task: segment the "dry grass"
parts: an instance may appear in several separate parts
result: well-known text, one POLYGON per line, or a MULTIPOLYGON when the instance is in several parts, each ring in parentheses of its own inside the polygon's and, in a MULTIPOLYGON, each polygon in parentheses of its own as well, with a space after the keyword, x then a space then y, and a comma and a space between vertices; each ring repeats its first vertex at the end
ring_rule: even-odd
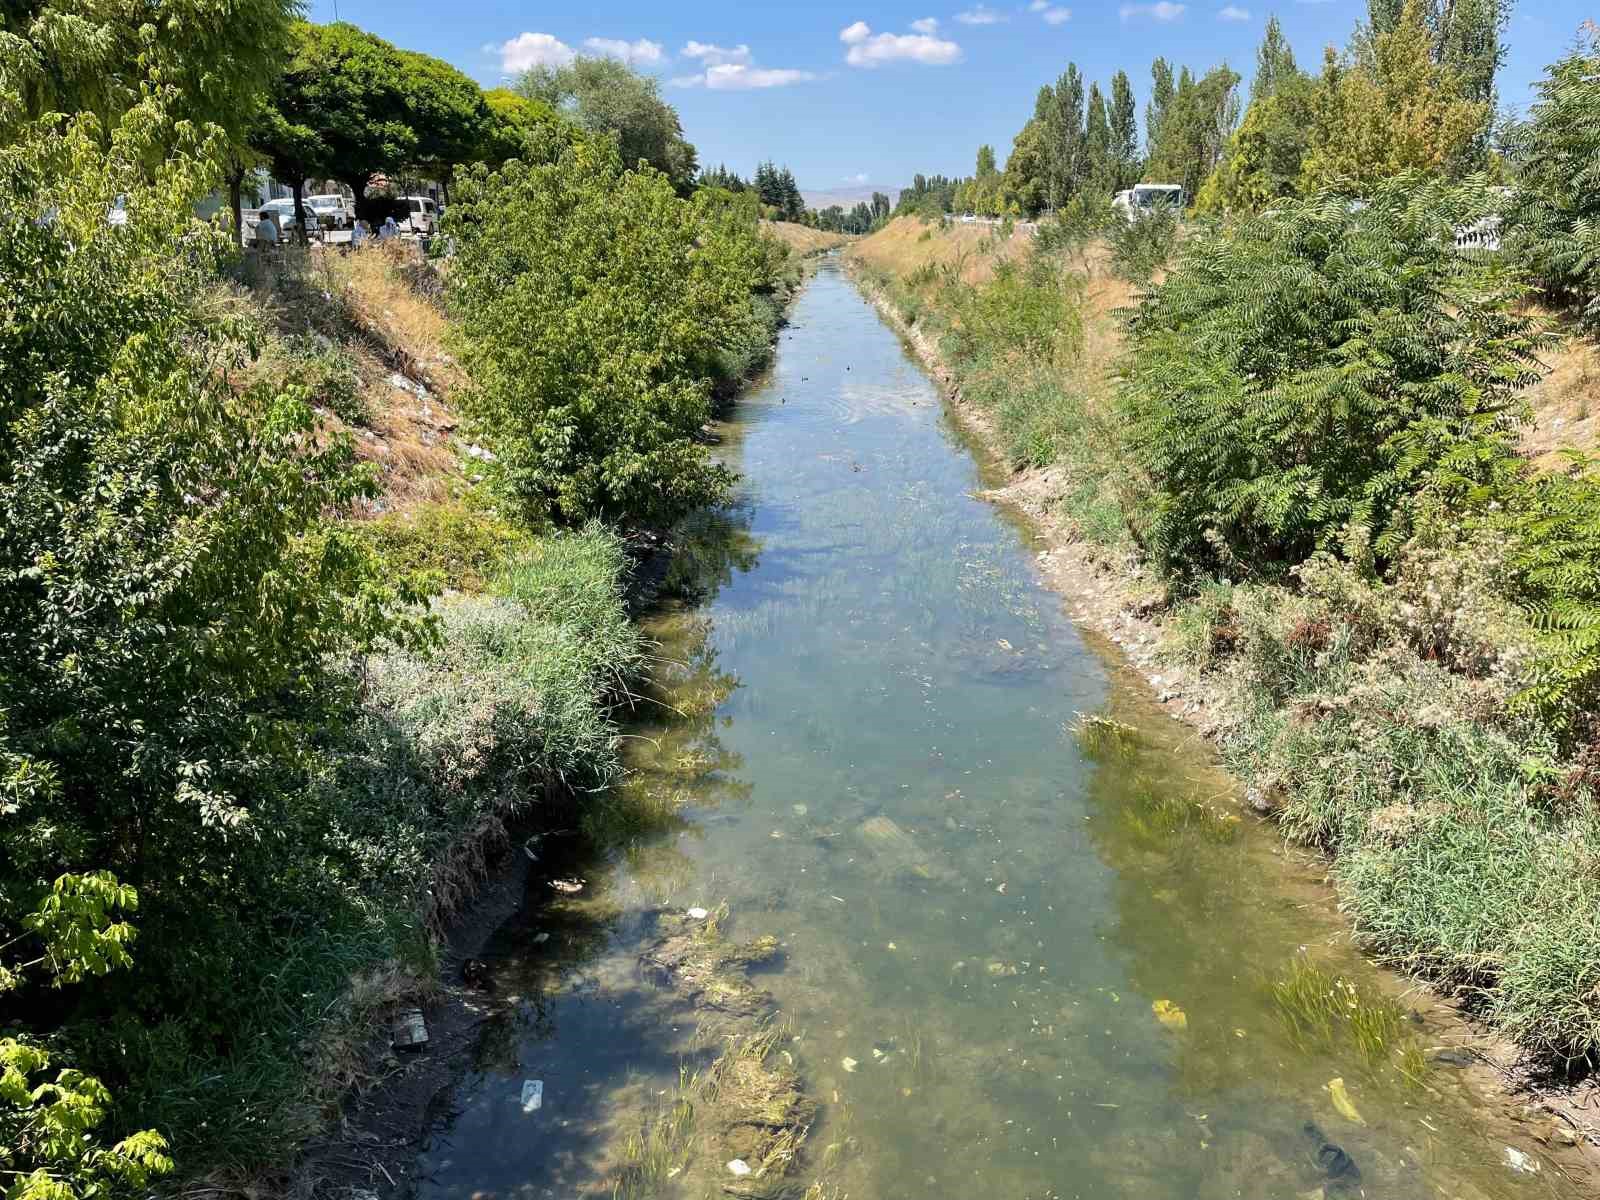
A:
POLYGON ((368 416, 359 427, 349 427, 329 413, 329 428, 349 430, 361 457, 379 466, 383 494, 354 517, 412 511, 420 505, 442 501, 460 492, 463 482, 462 461, 450 443, 458 422, 450 398, 465 382, 465 376, 444 347, 447 323, 440 296, 443 281, 414 245, 371 246, 353 254, 318 248, 285 257, 270 270, 250 272, 245 281, 254 301, 283 336, 314 333, 348 352, 356 365, 362 406, 368 416))
POLYGON ((1026 258, 1032 240, 1022 233, 1005 240, 992 226, 931 223, 916 217, 900 217, 889 222, 883 229, 851 245, 848 256, 876 270, 902 279, 927 266, 954 269, 968 285, 988 282, 998 262, 1026 258))
POLYGON ((1600 346, 1588 338, 1573 336, 1546 358, 1549 374, 1527 395, 1534 412, 1534 422, 1524 431, 1521 450, 1540 468, 1556 470, 1566 466, 1560 452, 1565 449, 1593 451, 1600 446, 1600 346))
POLYGON ((855 240, 847 235, 819 230, 795 223, 762 221, 762 229, 775 236, 797 254, 806 257, 842 247, 855 240))

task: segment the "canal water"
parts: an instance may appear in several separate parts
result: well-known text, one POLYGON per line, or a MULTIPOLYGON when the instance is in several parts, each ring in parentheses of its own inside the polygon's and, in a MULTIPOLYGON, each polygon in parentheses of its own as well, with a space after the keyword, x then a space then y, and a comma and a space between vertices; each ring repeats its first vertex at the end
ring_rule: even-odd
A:
POLYGON ((1038 576, 1029 536, 976 496, 981 470, 943 417, 938 392, 839 268, 825 263, 797 302, 773 372, 722 427, 724 456, 743 476, 735 503, 690 523, 651 634, 660 642, 658 677, 629 732, 629 800, 648 812, 604 857, 567 864, 585 883, 578 895, 546 890, 497 936, 489 957, 503 1011, 489 1024, 468 1075, 441 1112, 421 1164, 424 1197, 710 1196, 745 1183, 713 1162, 616 1186, 673 1095, 716 1053, 694 1008, 638 967, 664 913, 727 908, 720 928, 737 940, 774 936, 781 951, 752 981, 773 994, 784 1050, 819 1109, 791 1180, 793 1194, 866 1200, 1294 1197, 1536 1197, 1572 1195, 1557 1169, 1472 1101, 1456 1069, 1431 1062, 1438 1033, 1396 982, 1363 962, 1310 865, 1240 809, 1206 752, 1078 632, 1038 576), (527 1079, 543 1085, 537 1109, 522 1104, 527 1079))

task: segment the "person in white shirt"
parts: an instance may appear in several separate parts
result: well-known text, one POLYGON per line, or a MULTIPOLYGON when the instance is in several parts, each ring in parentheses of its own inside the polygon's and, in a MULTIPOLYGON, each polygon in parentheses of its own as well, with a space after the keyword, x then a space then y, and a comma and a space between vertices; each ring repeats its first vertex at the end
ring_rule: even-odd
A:
POLYGON ((257 246, 261 248, 269 248, 276 247, 281 239, 280 232, 274 215, 270 212, 262 214, 255 232, 257 246))
POLYGON ((377 240, 382 243, 399 236, 399 229, 392 214, 387 217, 378 231, 377 240))

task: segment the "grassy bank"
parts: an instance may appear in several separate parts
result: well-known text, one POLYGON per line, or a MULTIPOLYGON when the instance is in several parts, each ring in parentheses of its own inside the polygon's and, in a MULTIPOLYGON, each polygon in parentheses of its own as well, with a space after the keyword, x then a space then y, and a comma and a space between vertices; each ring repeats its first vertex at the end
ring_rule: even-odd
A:
MULTIPOLYGON (((1377 957, 1428 978, 1551 1063, 1584 1067, 1600 1052, 1600 861, 1592 693, 1584 683, 1550 705, 1541 686, 1572 643, 1542 615, 1527 582, 1529 555, 1550 551, 1581 567, 1585 556, 1516 511, 1551 493, 1515 459, 1484 451, 1502 474, 1463 493, 1428 475, 1402 490, 1399 534, 1379 545, 1368 527, 1337 523, 1304 551, 1269 555, 1244 540, 1244 520, 1208 514, 1194 523, 1196 543, 1174 550, 1174 530, 1196 492, 1164 492, 1150 467, 1149 376, 1158 355, 1151 331, 1170 292, 1141 290, 1116 247, 1048 226, 1038 244, 899 220, 849 251, 861 274, 939 355, 964 406, 1017 474, 1012 491, 1043 513, 1048 527, 1127 579, 1125 607, 1152 615, 1167 668, 1189 677, 1186 695, 1204 694, 1223 749, 1258 809, 1271 812, 1293 839, 1327 850, 1341 895, 1359 933, 1377 957), (1504 501, 1474 503, 1491 487, 1504 501)), ((1561 427, 1533 420, 1513 431, 1530 453, 1548 453, 1561 427)), ((1572 367, 1530 393, 1573 406, 1572 367)), ((1542 358, 1565 364, 1593 347, 1543 344, 1542 358)), ((1241 467, 1248 487, 1270 477, 1266 452, 1241 467)), ((1198 349, 1180 329, 1169 343, 1180 364, 1198 349)), ((1195 376, 1181 393, 1198 406, 1210 385, 1195 376)), ((1214 415, 1200 409, 1185 420, 1198 430, 1214 415)))

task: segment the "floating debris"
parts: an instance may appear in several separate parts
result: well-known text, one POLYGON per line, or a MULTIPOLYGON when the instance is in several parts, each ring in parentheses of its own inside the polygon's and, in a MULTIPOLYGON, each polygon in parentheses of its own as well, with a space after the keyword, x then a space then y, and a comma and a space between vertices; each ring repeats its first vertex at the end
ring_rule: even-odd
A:
POLYGON ((570 880, 551 880, 550 885, 553 889, 563 894, 570 895, 576 894, 582 891, 585 885, 585 881, 580 879, 570 880))
POLYGON ((1362 1125, 1366 1124, 1350 1097, 1342 1077, 1336 1077, 1329 1082, 1327 1088, 1335 1108, 1341 1116, 1355 1124, 1362 1125))
POLYGON ((692 907, 687 910, 686 915, 690 918, 697 921, 704 920, 709 916, 708 910, 702 907, 692 907))
POLYGON ((857 1060, 847 1056, 842 1059, 841 1065, 847 1073, 853 1073, 859 1065, 857 1060))
POLYGON ((544 1084, 542 1080, 529 1079, 524 1081, 521 1092, 520 1101, 522 1109, 525 1114, 530 1114, 538 1110, 542 1105, 542 1100, 544 1084))
POLYGON ((1158 999, 1152 1003, 1152 1011, 1162 1025, 1171 1030, 1183 1030, 1187 1028, 1187 1018, 1185 1013, 1182 1009, 1169 999, 1158 999))
POLYGON ((744 1177, 752 1174, 752 1168, 742 1159, 735 1158, 729 1161, 726 1165, 726 1169, 732 1174, 737 1177, 744 1177))
POLYGON ((400 1011, 393 1024, 391 1031, 392 1046, 396 1049, 419 1049, 428 1042, 429 1036, 424 1018, 420 1009, 413 1008, 400 1011))
POLYGON ((1508 1167, 1517 1173, 1538 1174, 1542 1168, 1542 1164, 1534 1157, 1508 1145, 1505 1149, 1505 1160, 1508 1167))

